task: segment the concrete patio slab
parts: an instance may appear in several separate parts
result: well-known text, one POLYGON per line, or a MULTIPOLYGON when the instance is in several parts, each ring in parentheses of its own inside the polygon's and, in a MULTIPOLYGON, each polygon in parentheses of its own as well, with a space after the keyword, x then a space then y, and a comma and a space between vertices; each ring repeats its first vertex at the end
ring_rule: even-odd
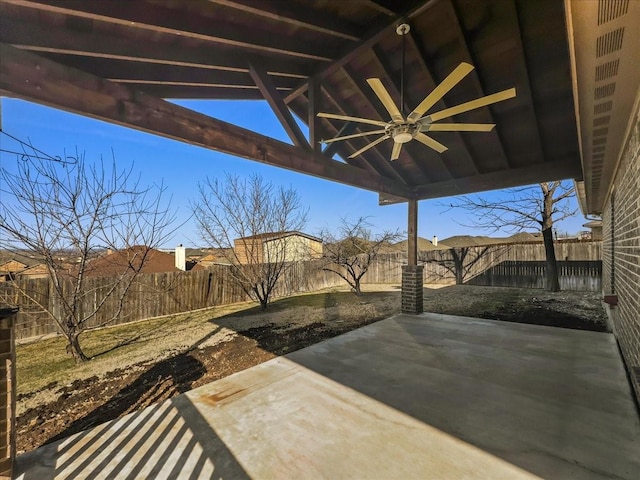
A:
POLYGON ((433 314, 414 316, 399 315, 271 361, 194 390, 173 399, 20 456, 16 463, 17 478, 25 480, 68 479, 126 479, 335 478, 506 479, 543 477, 563 479, 640 478, 640 423, 613 335, 433 314))

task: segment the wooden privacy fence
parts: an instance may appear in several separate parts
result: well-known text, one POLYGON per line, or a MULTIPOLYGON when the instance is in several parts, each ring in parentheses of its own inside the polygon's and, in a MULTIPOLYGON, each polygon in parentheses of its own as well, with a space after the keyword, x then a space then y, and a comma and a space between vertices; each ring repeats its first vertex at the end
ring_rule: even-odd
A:
MULTIPOLYGON (((249 300, 227 265, 215 265, 205 270, 186 272, 171 272, 139 275, 125 297, 122 315, 109 324, 113 325, 220 305, 230 304, 249 300)), ((23 339, 59 332, 58 325, 42 306, 53 312, 61 310, 49 279, 19 279, 14 287, 13 282, 0 282, 0 304, 21 306, 15 324, 15 339, 23 339)), ((311 291, 342 284, 342 280, 336 276, 322 270, 322 263, 317 261, 291 263, 281 277, 273 294, 274 298, 307 291, 311 291)), ((110 278, 91 278, 86 280, 85 291, 79 306, 79 316, 94 311, 96 306, 102 301, 107 290, 113 286, 110 278)), ((87 321, 87 329, 103 325, 118 308, 117 303, 122 294, 120 285, 94 317, 87 321)), ((62 288, 67 293, 72 287, 70 282, 62 288)))
MULTIPOLYGON (((505 261, 468 280, 466 283, 474 285, 527 288, 545 288, 546 265, 544 261, 505 261)), ((561 290, 590 291, 601 291, 602 261, 558 261, 559 282, 561 290)))
MULTIPOLYGON (((205 270, 139 275, 125 298, 123 314, 111 324, 125 323, 137 320, 249 300, 227 266, 215 265, 205 270)), ((540 243, 467 247, 463 264, 464 282, 476 285, 493 285, 538 288, 544 287, 544 246, 540 243)), ((60 309, 48 279, 22 280, 17 280, 19 288, 14 288, 11 282, 0 282, 0 304, 18 305, 20 310, 15 323, 15 339, 24 339, 58 332, 58 325, 41 306, 53 311, 60 309)), ((556 245, 556 254, 560 262, 560 276, 561 288, 569 290, 598 290, 600 286, 600 242, 564 242, 556 245)), ((281 277, 273 294, 274 298, 336 286, 344 286, 345 282, 335 274, 321 270, 324 263, 320 260, 291 263, 281 277)), ((424 264, 424 283, 455 284, 455 275, 451 268, 451 252, 447 250, 419 252, 420 262, 424 264)), ((406 263, 406 253, 389 253, 380 255, 363 278, 363 283, 382 283, 401 284, 401 266, 406 263)), ((109 278, 90 278, 87 282, 79 313, 93 311, 112 284, 109 278)), ((102 325, 117 308, 116 302, 119 297, 117 293, 106 301, 105 307, 87 323, 89 328, 102 325)), ((71 283, 64 288, 71 289, 71 283)))
MULTIPOLYGON (((517 244, 500 244, 485 246, 457 247, 455 251, 458 256, 465 256, 462 265, 464 283, 505 262, 544 262, 546 255, 542 242, 517 244)), ((559 272, 565 278, 567 289, 600 289, 594 277, 599 275, 594 269, 585 270, 574 261, 601 261, 601 241, 562 241, 555 244, 557 261, 568 262, 568 266, 559 272), (589 279, 581 282, 576 278, 587 275, 589 279), (567 277, 577 277, 569 282, 567 277)), ((424 251, 418 253, 419 262, 424 265, 424 282, 438 284, 454 284, 456 280, 454 261, 451 249, 424 251)), ((363 283, 400 283, 402 265, 406 264, 406 253, 399 252, 381 255, 363 278, 363 283)), ((545 288, 532 285, 530 288, 545 288)))

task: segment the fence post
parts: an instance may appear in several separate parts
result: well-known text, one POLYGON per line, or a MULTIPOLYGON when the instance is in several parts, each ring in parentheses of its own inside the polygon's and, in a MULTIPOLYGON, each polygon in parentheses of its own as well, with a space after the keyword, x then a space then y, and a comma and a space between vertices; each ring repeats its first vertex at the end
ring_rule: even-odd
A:
POLYGON ((0 479, 11 479, 15 454, 15 419, 16 397, 15 392, 16 388, 15 381, 15 350, 13 328, 18 308, 4 308, 0 309, 0 479))

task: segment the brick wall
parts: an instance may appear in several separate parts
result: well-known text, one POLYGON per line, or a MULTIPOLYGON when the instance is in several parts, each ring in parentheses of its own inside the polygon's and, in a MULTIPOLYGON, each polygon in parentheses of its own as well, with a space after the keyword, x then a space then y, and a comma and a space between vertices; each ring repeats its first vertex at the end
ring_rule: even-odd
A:
POLYGON ((609 316, 614 332, 619 344, 638 399, 640 402, 640 118, 636 115, 634 127, 623 153, 622 159, 614 180, 614 189, 607 199, 603 212, 603 293, 617 295, 618 305, 609 309, 609 316))

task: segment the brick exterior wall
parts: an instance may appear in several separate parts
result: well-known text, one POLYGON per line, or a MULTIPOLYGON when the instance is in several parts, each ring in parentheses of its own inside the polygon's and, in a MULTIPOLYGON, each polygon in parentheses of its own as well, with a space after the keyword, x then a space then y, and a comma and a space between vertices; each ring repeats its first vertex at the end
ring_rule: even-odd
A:
POLYGON ((402 265, 402 288, 401 309, 402 313, 409 314, 419 314, 423 312, 423 273, 424 267, 421 265, 416 266, 402 265))
POLYGON ((617 295, 618 305, 608 309, 610 321, 619 345, 638 400, 640 403, 640 118, 636 115, 634 127, 623 153, 620 165, 615 177, 613 191, 606 201, 602 215, 603 221, 603 294, 608 295, 617 295))
POLYGON ((13 460, 15 456, 15 410, 16 406, 15 391, 15 344, 13 336, 13 326, 15 318, 15 309, 1 308, 0 313, 0 479, 10 479, 12 475, 13 460))

